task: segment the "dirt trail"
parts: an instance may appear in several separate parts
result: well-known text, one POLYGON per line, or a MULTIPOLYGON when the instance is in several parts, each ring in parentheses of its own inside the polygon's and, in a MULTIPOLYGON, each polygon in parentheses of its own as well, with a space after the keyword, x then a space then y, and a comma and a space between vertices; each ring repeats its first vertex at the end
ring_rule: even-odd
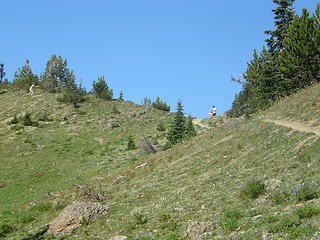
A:
POLYGON ((196 124, 202 127, 206 128, 210 128, 210 127, 204 124, 200 123, 202 120, 203 119, 193 119, 192 122, 194 124, 196 124))
POLYGON ((311 127, 307 124, 300 122, 292 122, 284 120, 275 120, 265 119, 264 122, 270 122, 275 123, 275 124, 284 126, 289 127, 295 130, 303 132, 314 133, 315 135, 320 136, 320 128, 319 126, 315 127, 311 127))

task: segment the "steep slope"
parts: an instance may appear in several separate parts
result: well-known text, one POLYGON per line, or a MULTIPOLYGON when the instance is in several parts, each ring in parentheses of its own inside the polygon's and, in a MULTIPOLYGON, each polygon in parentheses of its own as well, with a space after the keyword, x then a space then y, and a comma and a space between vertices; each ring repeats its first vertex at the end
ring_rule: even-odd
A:
MULTIPOLYGON (((214 223, 215 228, 207 235, 207 239, 284 239, 304 239, 310 239, 319 231, 320 196, 319 181, 320 143, 319 136, 311 132, 298 131, 294 128, 280 125, 265 120, 285 120, 290 123, 300 121, 316 128, 319 124, 319 102, 313 99, 320 99, 320 84, 314 86, 287 98, 277 103, 269 109, 248 119, 219 119, 212 129, 195 138, 178 145, 164 152, 159 152, 149 157, 142 158, 111 173, 105 172, 101 184, 107 198, 103 203, 110 208, 108 216, 83 225, 65 239, 107 239, 116 235, 125 235, 132 239, 139 233, 139 239, 180 239, 191 222, 197 221, 214 223), (265 183, 264 191, 256 198, 251 198, 243 192, 254 181, 265 183)), ((46 199, 37 201, 35 206, 3 212, 0 221, 9 223, 12 228, 5 236, 10 239, 28 236, 30 230, 35 231, 58 215, 60 208, 80 197, 76 190, 62 192, 58 197, 52 196, 46 199), (17 220, 19 215, 34 217, 27 224, 17 220)), ((99 185, 93 185, 98 191, 99 185)))

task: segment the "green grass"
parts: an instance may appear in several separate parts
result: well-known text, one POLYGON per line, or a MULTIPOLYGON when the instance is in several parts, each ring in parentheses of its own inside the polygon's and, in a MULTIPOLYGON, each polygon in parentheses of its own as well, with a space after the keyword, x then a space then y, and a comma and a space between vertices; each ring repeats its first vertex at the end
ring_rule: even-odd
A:
MULTIPOLYGON (((72 236, 67 236, 66 239, 72 239, 76 234, 78 239, 106 239, 115 235, 125 235, 132 239, 138 235, 153 239, 180 239, 186 231, 190 221, 211 222, 217 227, 212 231, 213 239, 219 236, 225 239, 263 239, 263 235, 268 235, 272 239, 280 239, 282 235, 290 239, 301 239, 305 236, 309 239, 319 231, 318 188, 314 187, 310 193, 304 189, 299 198, 299 184, 314 182, 320 184, 319 164, 320 139, 311 134, 297 131, 270 123, 264 123, 264 119, 286 119, 314 121, 319 114, 313 104, 306 104, 315 98, 319 99, 320 85, 316 85, 276 104, 269 109, 248 119, 228 119, 221 117, 211 124, 206 120, 213 128, 209 130, 198 129, 198 136, 171 148, 148 156, 138 150, 126 151, 129 135, 138 136, 141 131, 151 139, 157 139, 160 147, 165 141, 165 135, 156 129, 162 121, 166 127, 170 118, 170 114, 136 105, 130 102, 114 101, 107 102, 92 98, 78 110, 55 101, 55 96, 45 93, 33 99, 10 92, 1 95, 1 141, 0 152, 1 156, 0 183, 5 184, 6 188, 0 188, 0 209, 7 212, 0 219, 0 225, 8 238, 17 239, 28 236, 30 229, 38 229, 55 218, 64 206, 77 199, 79 195, 73 188, 73 184, 95 183, 98 178, 106 196, 106 200, 101 202, 110 208, 108 216, 88 223, 77 229, 72 236), (53 121, 46 123, 44 127, 29 127, 16 131, 10 129, 10 125, 3 121, 11 121, 15 113, 21 117, 25 111, 30 112, 32 119, 43 116, 46 112, 53 121), (251 197, 243 197, 242 186, 252 175, 263 179, 263 190, 251 197), (120 127, 104 130, 110 122, 118 122, 120 127), (63 190, 68 190, 58 196, 51 193, 63 190), (149 162, 145 167, 137 169, 134 167, 149 162), (115 181, 120 176, 124 176, 124 181, 115 181), (27 223, 23 223, 20 216, 25 216, 27 223), (28 206, 31 201, 36 201, 34 206, 28 206), (114 113, 114 104, 120 113, 114 113), (139 114, 133 117, 129 115, 134 112, 139 114), (59 201, 59 205, 54 205, 54 201, 59 201), (312 118, 305 117, 312 113, 312 118), (6 103, 10 99, 13 104, 6 103), (296 195, 291 190, 296 189, 296 195)), ((100 189, 96 183, 95 188, 100 189)))

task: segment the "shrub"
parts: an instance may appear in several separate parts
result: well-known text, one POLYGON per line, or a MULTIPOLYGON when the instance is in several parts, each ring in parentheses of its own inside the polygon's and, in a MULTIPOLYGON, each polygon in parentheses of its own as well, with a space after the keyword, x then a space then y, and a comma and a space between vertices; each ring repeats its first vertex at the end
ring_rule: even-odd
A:
POLYGON ((301 207, 297 209, 296 208, 296 213, 299 217, 301 219, 307 218, 311 218, 313 215, 317 215, 318 214, 320 209, 318 207, 311 205, 307 205, 302 207, 301 207))
POLYGON ((246 195, 245 196, 250 198, 253 199, 257 198, 260 194, 264 192, 265 184, 264 184, 262 179, 259 179, 257 176, 256 178, 252 177, 253 178, 247 179, 246 184, 242 186, 242 194, 246 195))
POLYGON ((4 224, 0 224, 0 238, 6 234, 11 232, 15 229, 14 228, 11 224, 3 223, 4 224))
POLYGON ((307 201, 315 198, 319 195, 315 190, 311 184, 310 185, 305 182, 302 185, 300 184, 298 189, 296 191, 296 196, 299 201, 307 201))
POLYGON ((157 126, 156 130, 161 131, 165 131, 166 129, 166 128, 163 122, 160 122, 157 126))
POLYGON ((23 121, 23 125, 26 126, 32 126, 33 123, 31 119, 31 114, 30 113, 26 113, 23 118, 22 121, 23 121))
POLYGON ((14 117, 10 122, 10 124, 15 124, 19 123, 19 120, 16 113, 14 116, 14 117))
POLYGON ((132 135, 129 135, 128 140, 128 144, 126 150, 133 150, 138 148, 136 146, 133 138, 132 135))
POLYGON ((148 222, 148 218, 145 216, 139 213, 137 213, 133 215, 134 223, 136 225, 142 225, 148 222))

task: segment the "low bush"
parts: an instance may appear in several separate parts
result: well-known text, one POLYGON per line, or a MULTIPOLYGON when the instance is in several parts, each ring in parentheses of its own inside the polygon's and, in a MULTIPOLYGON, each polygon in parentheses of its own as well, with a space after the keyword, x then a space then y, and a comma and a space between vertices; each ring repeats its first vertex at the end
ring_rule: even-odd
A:
POLYGON ((257 176, 256 178, 252 177, 252 178, 246 180, 246 184, 242 186, 242 194, 249 198, 254 199, 258 197, 259 195, 263 193, 265 188, 265 184, 264 184, 262 179, 259 179, 257 176))

